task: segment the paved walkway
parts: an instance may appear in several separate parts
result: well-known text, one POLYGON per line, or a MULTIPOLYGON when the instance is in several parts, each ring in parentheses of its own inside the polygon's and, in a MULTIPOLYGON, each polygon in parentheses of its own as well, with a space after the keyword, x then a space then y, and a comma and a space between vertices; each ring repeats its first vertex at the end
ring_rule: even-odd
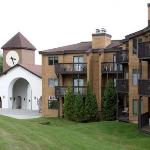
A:
POLYGON ((32 110, 28 110, 14 109, 0 109, 0 115, 2 115, 18 119, 29 119, 41 117, 41 114, 38 113, 38 111, 32 110))

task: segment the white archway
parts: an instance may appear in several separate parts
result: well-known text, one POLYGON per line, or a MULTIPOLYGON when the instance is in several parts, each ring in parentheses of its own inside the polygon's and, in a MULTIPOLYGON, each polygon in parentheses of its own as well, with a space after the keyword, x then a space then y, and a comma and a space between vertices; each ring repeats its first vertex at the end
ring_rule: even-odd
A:
POLYGON ((17 78, 10 82, 8 93, 9 93, 9 108, 16 109, 25 109, 32 110, 32 89, 29 82, 25 79, 23 78, 17 78))

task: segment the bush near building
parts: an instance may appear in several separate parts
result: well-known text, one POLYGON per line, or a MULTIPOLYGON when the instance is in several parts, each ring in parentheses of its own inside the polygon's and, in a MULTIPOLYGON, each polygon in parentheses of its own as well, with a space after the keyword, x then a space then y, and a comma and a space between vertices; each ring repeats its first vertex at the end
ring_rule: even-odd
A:
POLYGON ((114 86, 114 82, 112 80, 108 80, 106 86, 104 93, 103 100, 103 119, 106 120, 110 121, 115 120, 116 120, 116 111, 117 97, 116 88, 114 86))
POLYGON ((88 84, 87 88, 87 92, 86 95, 82 96, 79 92, 78 95, 74 95, 72 90, 70 89, 68 89, 65 96, 64 105, 64 117, 70 120, 71 120, 79 122, 87 122, 96 121, 97 119, 98 112, 98 108, 97 104, 96 97, 93 92, 89 84, 88 84))

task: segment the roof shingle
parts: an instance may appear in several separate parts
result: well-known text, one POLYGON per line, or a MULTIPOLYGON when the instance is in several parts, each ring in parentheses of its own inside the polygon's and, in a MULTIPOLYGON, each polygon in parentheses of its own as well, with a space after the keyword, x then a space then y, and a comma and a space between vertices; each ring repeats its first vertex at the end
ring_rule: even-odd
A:
POLYGON ((48 54, 57 54, 55 53, 59 54, 62 54, 71 52, 74 53, 83 52, 88 50, 92 48, 92 43, 90 42, 82 42, 80 43, 74 44, 61 47, 51 49, 42 51, 40 51, 40 54, 45 54, 43 53, 48 54))
POLYGON ((3 51, 4 50, 19 49, 34 50, 36 50, 36 48, 29 42, 27 38, 23 36, 19 31, 17 34, 10 39, 7 43, 2 46, 3 51))

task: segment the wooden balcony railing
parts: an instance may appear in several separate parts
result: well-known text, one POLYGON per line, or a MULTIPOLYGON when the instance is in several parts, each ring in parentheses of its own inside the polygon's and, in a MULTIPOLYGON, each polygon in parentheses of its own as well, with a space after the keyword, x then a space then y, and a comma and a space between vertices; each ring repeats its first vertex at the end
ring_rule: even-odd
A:
POLYGON ((139 43, 138 46, 138 55, 139 59, 150 59, 150 42, 141 42, 143 43, 139 43))
POLYGON ((150 96, 150 80, 139 80, 139 95, 144 96, 150 96))
POLYGON ((58 63, 60 64, 56 64, 55 67, 55 71, 56 73, 65 74, 80 74, 78 73, 82 74, 86 74, 87 72, 87 64, 85 63, 58 63))
POLYGON ((64 96, 68 88, 72 89, 72 90, 74 94, 75 95, 76 95, 80 93, 81 95, 85 95, 87 91, 87 87, 85 86, 56 86, 55 89, 55 95, 58 96, 64 96))
POLYGON ((121 64, 116 65, 118 64, 114 62, 103 62, 101 68, 102 73, 123 73, 123 68, 121 64))
POLYGON ((127 50, 124 50, 116 52, 116 62, 119 63, 123 63, 121 64, 125 63, 128 63, 128 51, 127 50))
POLYGON ((128 93, 128 79, 117 79, 116 84, 116 86, 117 92, 124 93, 128 93))

